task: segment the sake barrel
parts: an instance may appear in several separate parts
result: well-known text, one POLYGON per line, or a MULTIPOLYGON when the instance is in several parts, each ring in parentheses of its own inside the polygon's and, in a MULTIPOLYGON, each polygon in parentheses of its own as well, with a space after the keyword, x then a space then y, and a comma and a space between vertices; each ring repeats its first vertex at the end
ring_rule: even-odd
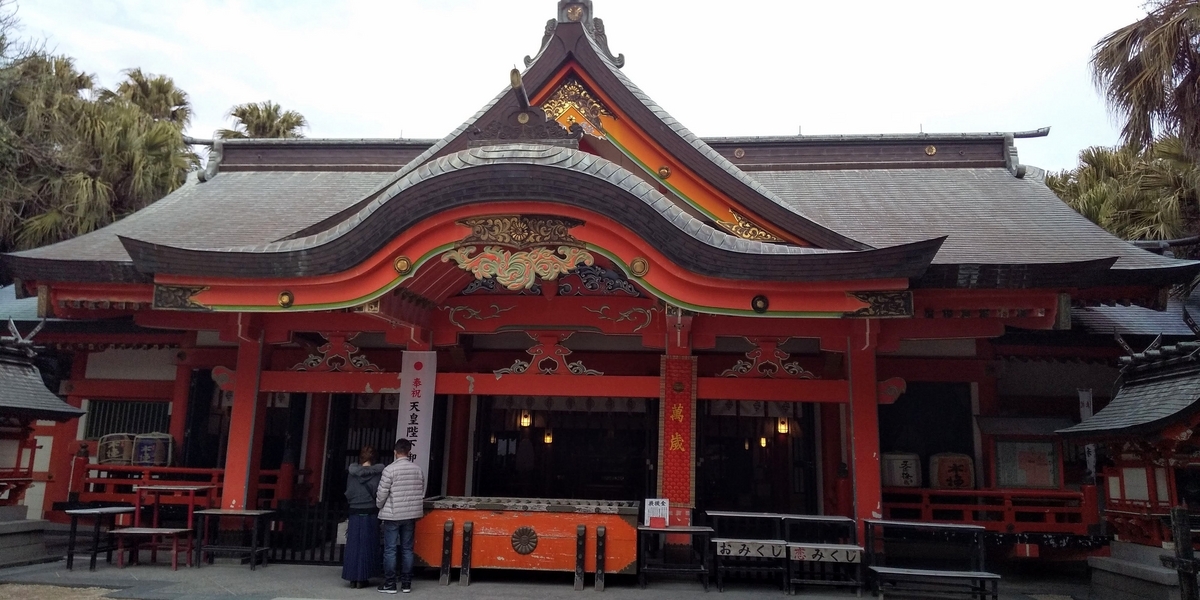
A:
POLYGON ((883 453, 882 458, 882 478, 884 487, 922 487, 922 473, 920 457, 914 453, 883 453))
POLYGON ((131 465, 135 435, 126 433, 113 433, 101 437, 98 444, 97 462, 101 464, 120 465, 131 465))
POLYGON ((941 453, 930 456, 929 471, 931 479, 930 487, 940 489, 973 489, 975 482, 972 457, 966 455, 954 453, 941 453))
POLYGON ((134 450, 132 464, 139 466, 170 466, 172 455, 172 437, 165 433, 148 433, 136 435, 133 446, 134 450))

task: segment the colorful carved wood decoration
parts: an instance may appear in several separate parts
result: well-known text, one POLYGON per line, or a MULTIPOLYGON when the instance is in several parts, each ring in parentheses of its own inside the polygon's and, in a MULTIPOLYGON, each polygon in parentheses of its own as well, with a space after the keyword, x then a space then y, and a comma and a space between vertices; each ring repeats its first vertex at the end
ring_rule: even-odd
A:
POLYGON ((335 332, 320 334, 329 342, 317 348, 318 354, 311 354, 303 361, 293 366, 290 370, 297 371, 328 372, 377 372, 382 371, 379 367, 369 361, 365 355, 359 354, 359 348, 349 342, 359 335, 356 333, 349 333, 335 332))
POLYGON ((519 359, 515 360, 512 366, 493 371, 497 379, 508 374, 522 374, 534 369, 541 374, 548 375, 562 374, 569 375, 586 375, 601 376, 603 372, 587 368, 582 361, 568 362, 566 359, 573 351, 560 344, 571 336, 573 332, 567 333, 540 333, 536 335, 527 332, 530 338, 538 342, 526 352, 532 357, 527 361, 519 359))
POLYGON ((816 379, 816 375, 806 370, 797 362, 788 362, 790 354, 781 350, 779 346, 786 342, 787 338, 780 339, 774 338, 744 338, 757 347, 746 353, 747 360, 738 360, 734 366, 718 374, 721 377, 748 377, 769 378, 816 379))
POLYGON ((478 250, 474 245, 449 250, 441 257, 443 262, 453 261, 462 269, 472 273, 478 279, 494 277, 500 285, 510 290, 530 289, 538 279, 554 280, 581 264, 591 266, 596 262, 591 253, 583 249, 565 246, 559 246, 556 252, 544 247, 533 248, 527 251, 512 252, 497 246, 486 246, 478 255, 472 256, 478 250))
POLYGON ((613 117, 612 112, 592 94, 587 89, 577 78, 569 77, 543 102, 542 107, 549 118, 557 120, 561 123, 565 116, 569 122, 579 123, 588 135, 603 138, 600 116, 613 117))
POLYGON ((462 240, 462 244, 493 244, 513 247, 519 249, 527 249, 539 246, 547 246, 562 245, 579 247, 583 245, 570 233, 570 229, 583 224, 582 221, 567 218, 535 215, 508 215, 471 218, 458 221, 459 224, 471 229, 471 234, 462 240))
POLYGON ((767 242, 782 242, 786 241, 777 236, 735 211, 730 210, 734 220, 731 222, 717 222, 721 227, 731 234, 743 239, 767 242))

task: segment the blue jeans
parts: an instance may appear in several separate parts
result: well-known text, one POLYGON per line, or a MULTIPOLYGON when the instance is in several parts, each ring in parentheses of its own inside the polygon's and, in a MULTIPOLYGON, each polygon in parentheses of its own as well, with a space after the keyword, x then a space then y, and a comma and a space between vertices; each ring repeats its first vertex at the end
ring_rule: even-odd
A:
POLYGON ((399 542, 401 557, 400 583, 411 583, 412 579, 414 556, 414 541, 415 519, 398 521, 383 520, 383 535, 384 541, 383 558, 385 583, 390 584, 396 583, 396 560, 397 544, 399 542))

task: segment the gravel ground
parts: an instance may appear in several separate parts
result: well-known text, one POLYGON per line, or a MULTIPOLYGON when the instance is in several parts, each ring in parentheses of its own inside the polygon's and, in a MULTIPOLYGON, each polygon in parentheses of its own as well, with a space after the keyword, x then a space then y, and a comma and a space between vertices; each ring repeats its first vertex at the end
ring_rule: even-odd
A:
POLYGON ((73 600, 95 600, 100 599, 113 590, 98 588, 80 588, 42 585, 4 584, 0 586, 0 600, 57 600, 69 598, 73 600))

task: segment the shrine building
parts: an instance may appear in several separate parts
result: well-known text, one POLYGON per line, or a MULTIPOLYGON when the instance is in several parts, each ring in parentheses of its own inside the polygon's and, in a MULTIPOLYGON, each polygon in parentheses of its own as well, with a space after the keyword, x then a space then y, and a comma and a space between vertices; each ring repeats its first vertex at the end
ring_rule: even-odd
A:
POLYGON ((61 396, 84 413, 77 423, 37 423, 42 468, 23 497, 35 517, 72 502, 129 501, 122 479, 212 482, 221 508, 344 504, 345 468, 365 443, 386 451, 398 436, 414 438, 432 496, 633 501, 668 498, 674 524, 715 509, 976 523, 1036 545, 1041 536, 1092 540, 1099 532, 1098 490, 1086 471, 1085 451, 1054 433, 1080 421, 1078 389, 1090 389, 1099 410, 1112 394, 1117 356, 1043 343, 1042 332, 1071 329, 1072 313, 1112 305, 1165 308, 1169 289, 1200 273, 1200 265, 1137 249, 1091 223, 1057 198, 1034 168, 1019 164, 1016 143, 1048 132, 699 138, 627 79, 589 0, 562 0, 538 51, 481 110, 441 140, 214 139, 207 168, 170 195, 108 227, 50 246, 3 255, 0 265, 15 284, 0 303, 25 331, 45 318, 38 340, 63 364, 61 396), (156 433, 169 435, 169 451, 146 463, 108 442, 156 433))

